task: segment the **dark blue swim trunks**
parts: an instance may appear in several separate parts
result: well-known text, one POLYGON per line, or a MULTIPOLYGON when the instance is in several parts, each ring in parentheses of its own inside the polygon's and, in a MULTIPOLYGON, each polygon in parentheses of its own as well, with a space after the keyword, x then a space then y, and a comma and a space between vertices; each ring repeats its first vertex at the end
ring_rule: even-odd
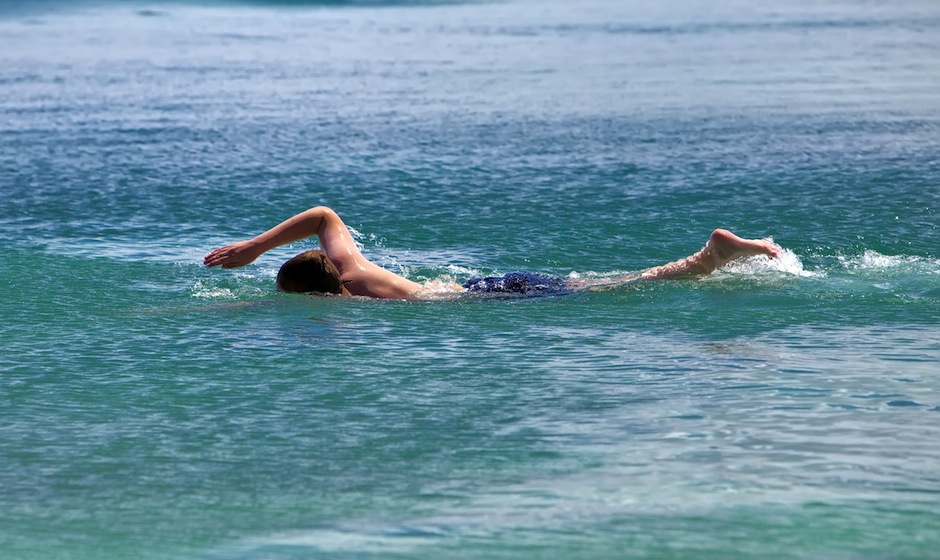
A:
POLYGON ((473 293, 497 293, 528 295, 554 295, 570 293, 573 291, 566 281, 560 278, 546 275, 531 273, 510 273, 505 275, 496 277, 471 278, 463 284, 464 288, 473 293))

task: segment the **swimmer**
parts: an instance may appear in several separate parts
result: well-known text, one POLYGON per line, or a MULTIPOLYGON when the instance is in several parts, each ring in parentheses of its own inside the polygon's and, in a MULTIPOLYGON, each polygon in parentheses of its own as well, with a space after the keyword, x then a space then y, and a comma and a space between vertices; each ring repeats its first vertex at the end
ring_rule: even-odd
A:
MULTIPOLYGON (((268 250, 317 235, 322 251, 310 250, 293 257, 282 265, 277 275, 276 286, 279 291, 298 293, 320 293, 388 299, 422 299, 441 296, 440 286, 432 288, 407 279, 371 262, 360 253, 348 229, 336 212, 324 206, 318 206, 298 214, 252 239, 236 242, 211 251, 203 260, 206 267, 234 268, 248 265, 268 250)), ((750 256, 763 255, 775 258, 780 255, 780 247, 767 240, 743 239, 726 230, 715 229, 703 249, 688 257, 623 277, 600 279, 565 279, 538 274, 514 273, 499 277, 475 278, 463 284, 450 284, 446 291, 469 292, 533 294, 556 294, 588 289, 599 289, 641 280, 669 279, 708 274, 732 261, 750 256)))

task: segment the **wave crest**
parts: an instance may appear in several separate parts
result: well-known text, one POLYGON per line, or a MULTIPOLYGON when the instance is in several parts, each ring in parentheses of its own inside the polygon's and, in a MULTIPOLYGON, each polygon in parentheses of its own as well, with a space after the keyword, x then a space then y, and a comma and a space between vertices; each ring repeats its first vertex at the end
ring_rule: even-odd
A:
POLYGON ((846 270, 887 270, 892 269, 915 270, 922 273, 931 274, 940 274, 940 260, 934 260, 915 256, 903 255, 885 255, 873 250, 865 250, 860 256, 854 257, 837 256, 838 261, 846 270))

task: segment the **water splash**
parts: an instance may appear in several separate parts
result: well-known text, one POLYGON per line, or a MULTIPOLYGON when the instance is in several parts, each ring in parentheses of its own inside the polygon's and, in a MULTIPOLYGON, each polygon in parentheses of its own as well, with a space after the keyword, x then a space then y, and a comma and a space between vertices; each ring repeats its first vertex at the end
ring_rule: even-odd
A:
POLYGON ((220 301, 219 300, 229 301, 252 299, 270 293, 257 285, 258 279, 248 275, 239 275, 238 277, 221 280, 197 280, 190 290, 192 297, 199 299, 220 301))
MULTIPOLYGON (((348 225, 347 224, 347 229, 351 235, 352 239, 356 246, 359 251, 361 252, 366 248, 362 242, 367 236, 354 228, 348 225)), ((374 234, 370 239, 375 239, 374 234)))
POLYGON ((233 300, 238 299, 232 289, 209 285, 208 282, 198 281, 191 289, 192 296, 199 299, 224 300, 233 300))
POLYGON ((725 265, 722 270, 733 274, 758 275, 776 274, 780 273, 802 277, 819 276, 823 273, 806 270, 800 258, 791 250, 783 248, 780 254, 776 259, 761 255, 738 260, 725 265))

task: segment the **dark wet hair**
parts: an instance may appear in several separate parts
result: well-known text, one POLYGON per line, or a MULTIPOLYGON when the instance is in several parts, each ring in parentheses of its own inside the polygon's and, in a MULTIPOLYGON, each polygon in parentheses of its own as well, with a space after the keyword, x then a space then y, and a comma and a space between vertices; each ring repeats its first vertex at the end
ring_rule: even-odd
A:
POLYGON ((310 250, 295 256, 284 263, 278 272, 276 286, 279 291, 298 293, 315 292, 337 294, 342 294, 340 275, 339 271, 324 253, 318 250, 310 250))

